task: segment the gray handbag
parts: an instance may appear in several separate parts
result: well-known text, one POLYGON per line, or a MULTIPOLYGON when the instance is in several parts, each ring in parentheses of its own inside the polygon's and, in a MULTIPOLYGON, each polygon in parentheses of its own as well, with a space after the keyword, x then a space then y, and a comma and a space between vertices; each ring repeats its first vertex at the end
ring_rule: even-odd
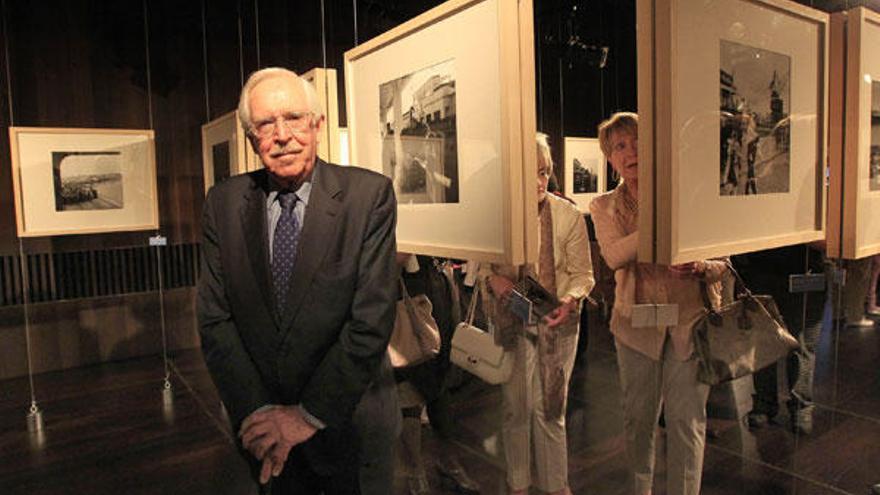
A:
POLYGON ((740 291, 737 300, 718 309, 712 308, 708 298, 706 282, 700 282, 704 305, 704 313, 693 325, 693 342, 699 365, 697 377, 700 382, 714 385, 750 374, 775 363, 799 346, 798 342, 787 330, 773 298, 766 295, 754 295, 749 291, 736 271, 729 266, 737 281, 740 291))

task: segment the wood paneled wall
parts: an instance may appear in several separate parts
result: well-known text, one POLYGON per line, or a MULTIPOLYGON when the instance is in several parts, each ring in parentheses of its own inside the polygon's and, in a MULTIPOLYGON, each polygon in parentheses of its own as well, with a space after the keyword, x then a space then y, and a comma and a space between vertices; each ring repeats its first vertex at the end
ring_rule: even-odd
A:
MULTIPOLYGON (((160 230, 172 247, 193 246, 200 238, 200 219, 204 194, 201 154, 200 125, 235 108, 244 78, 257 68, 275 64, 301 71, 323 65, 320 1, 290 2, 279 0, 84 0, 25 2, 6 0, 2 4, 2 32, 0 55, 0 141, 0 256, 10 263, 22 252, 38 266, 54 266, 49 260, 104 257, 109 253, 145 248, 154 231, 19 239, 16 234, 7 127, 21 126, 155 129, 160 230)), ((27 371, 25 348, 25 318, 29 321, 34 370, 38 372, 159 352, 161 348, 159 298, 163 296, 170 348, 197 346, 194 313, 194 286, 190 285, 160 292, 152 285, 147 291, 41 302, 34 299, 27 312, 19 301, 0 309, 0 378, 22 375, 27 371)), ((79 270, 53 274, 53 283, 82 276, 79 270)), ((134 273, 136 267, 113 268, 134 273)))

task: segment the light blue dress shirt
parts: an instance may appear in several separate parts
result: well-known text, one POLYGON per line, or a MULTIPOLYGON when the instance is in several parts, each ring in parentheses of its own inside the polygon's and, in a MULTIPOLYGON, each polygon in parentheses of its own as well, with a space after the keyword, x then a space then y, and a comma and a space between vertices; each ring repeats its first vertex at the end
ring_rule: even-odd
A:
MULTIPOLYGON (((280 192, 278 185, 270 181, 271 187, 270 191, 267 197, 267 217, 270 264, 274 251, 274 233, 282 212, 282 208, 278 196, 280 192)), ((292 192, 297 196, 298 200, 295 205, 293 212, 301 230, 303 226, 305 211, 309 200, 313 178, 300 185, 298 189, 292 192)), ((318 418, 310 414, 301 404, 295 405, 300 411, 307 422, 317 429, 323 429, 326 425, 318 418)), ((271 406, 263 406, 263 408, 271 406)))

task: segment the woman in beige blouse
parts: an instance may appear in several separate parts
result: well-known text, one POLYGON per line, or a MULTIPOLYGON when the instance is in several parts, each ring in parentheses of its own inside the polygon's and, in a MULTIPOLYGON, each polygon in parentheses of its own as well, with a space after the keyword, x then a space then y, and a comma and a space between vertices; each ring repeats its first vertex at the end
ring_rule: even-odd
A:
POLYGON ((582 299, 589 293, 594 284, 586 226, 582 214, 568 201, 547 192, 548 181, 552 173, 552 159, 545 135, 539 134, 537 138, 538 166, 538 207, 535 211, 539 217, 539 261, 536 265, 520 267, 487 265, 479 270, 491 289, 490 310, 496 329, 496 339, 515 355, 511 378, 502 386, 503 404, 502 432, 507 470, 507 482, 511 495, 526 495, 533 484, 544 493, 556 495, 572 495, 568 486, 565 411, 567 392, 576 352, 582 299), (559 299, 560 304, 539 322, 529 325, 503 308, 515 280, 529 274, 559 299))
POLYGON ((720 302, 720 280, 726 269, 724 261, 709 260, 671 266, 637 263, 636 256, 638 241, 638 153, 637 149, 638 117, 635 113, 622 112, 613 115, 599 126, 600 148, 622 180, 616 189, 597 198, 589 205, 601 254, 615 274, 615 299, 610 326, 615 339, 622 392, 627 455, 633 475, 636 495, 651 494, 655 460, 655 432, 661 408, 665 409, 667 468, 667 495, 699 494, 705 440, 706 408, 709 387, 696 380, 697 366, 691 339, 691 327, 703 306, 699 281, 703 278, 708 283, 710 300, 717 306, 720 302), (677 325, 666 327, 633 327, 632 308, 635 303, 673 304, 678 306, 679 319, 677 325))

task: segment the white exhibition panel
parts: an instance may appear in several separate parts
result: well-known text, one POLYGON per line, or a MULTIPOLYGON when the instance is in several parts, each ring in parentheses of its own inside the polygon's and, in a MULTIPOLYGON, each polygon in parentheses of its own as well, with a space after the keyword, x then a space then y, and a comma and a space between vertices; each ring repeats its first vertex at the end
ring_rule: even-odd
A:
POLYGON ((459 178, 459 203, 398 204, 397 243, 454 247, 493 253, 505 253, 504 182, 501 160, 501 93, 498 0, 492 0, 479 3, 351 62, 356 68, 355 75, 347 74, 351 87, 348 94, 349 120, 358 122, 356 128, 351 127, 351 160, 353 165, 382 172, 382 138, 380 132, 379 88, 382 84, 423 69, 451 61, 455 77, 456 125, 459 178), (443 239, 456 239, 456 246, 449 246, 443 239))
POLYGON ((862 106, 859 117, 861 134, 858 141, 861 145, 858 157, 858 194, 853 196, 859 198, 857 209, 856 246, 870 246, 880 244, 880 190, 871 190, 869 170, 870 164, 870 149, 872 144, 880 144, 880 126, 872 126, 871 113, 880 114, 880 66, 880 24, 867 19, 862 25, 861 52, 861 65, 863 73, 859 83, 862 106))
POLYGON ((681 253, 711 245, 736 243, 744 239, 768 239, 782 235, 816 231, 817 186, 818 140, 817 126, 822 125, 822 98, 817 92, 824 83, 822 68, 817 63, 823 59, 824 39, 818 25, 785 12, 761 7, 744 0, 674 1, 673 51, 675 56, 672 111, 673 147, 673 225, 678 237, 673 239, 673 252, 681 253), (791 118, 789 192, 726 196, 719 195, 720 110, 719 83, 721 39, 791 56, 790 102, 786 102, 791 118))

